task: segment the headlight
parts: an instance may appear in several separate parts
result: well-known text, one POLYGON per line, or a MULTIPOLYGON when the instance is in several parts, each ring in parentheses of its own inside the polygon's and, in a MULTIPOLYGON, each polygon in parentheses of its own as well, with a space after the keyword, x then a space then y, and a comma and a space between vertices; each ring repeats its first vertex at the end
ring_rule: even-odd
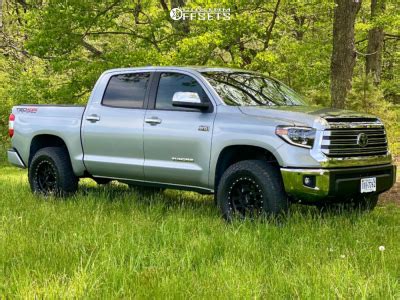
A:
POLYGON ((276 129, 275 133, 284 140, 289 143, 296 146, 307 148, 312 148, 315 138, 315 129, 307 127, 299 127, 281 126, 277 126, 276 129))

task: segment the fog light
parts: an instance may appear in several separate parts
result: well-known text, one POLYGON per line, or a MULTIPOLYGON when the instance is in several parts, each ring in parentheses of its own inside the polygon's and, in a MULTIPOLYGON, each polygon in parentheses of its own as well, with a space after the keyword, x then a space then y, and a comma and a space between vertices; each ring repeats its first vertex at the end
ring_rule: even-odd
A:
POLYGON ((314 175, 305 175, 303 178, 303 184, 308 187, 313 188, 315 188, 316 184, 316 176, 314 175))

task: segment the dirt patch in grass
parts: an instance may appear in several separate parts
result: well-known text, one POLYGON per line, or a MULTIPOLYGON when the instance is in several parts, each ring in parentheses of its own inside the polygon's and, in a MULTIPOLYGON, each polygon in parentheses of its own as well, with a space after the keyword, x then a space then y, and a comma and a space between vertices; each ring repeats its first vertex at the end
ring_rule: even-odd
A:
POLYGON ((396 182, 396 184, 388 191, 384 193, 380 196, 380 203, 385 204, 389 203, 393 203, 399 206, 400 206, 400 182, 396 182))
MULTIPOLYGON (((399 206, 400 206, 400 174, 398 174, 397 177, 397 181, 393 187, 388 191, 384 193, 380 196, 380 203, 384 204, 389 203, 393 203, 399 206)), ((400 167, 400 156, 395 157, 395 162, 397 165, 397 173, 399 173, 400 167)))

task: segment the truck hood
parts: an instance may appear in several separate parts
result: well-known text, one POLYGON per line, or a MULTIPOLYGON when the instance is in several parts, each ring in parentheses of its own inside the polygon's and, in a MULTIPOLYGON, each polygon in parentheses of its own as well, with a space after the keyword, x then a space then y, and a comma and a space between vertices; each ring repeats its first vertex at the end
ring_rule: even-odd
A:
POLYGON ((282 125, 286 125, 285 123, 295 126, 303 126, 312 127, 317 120, 321 118, 343 117, 347 117, 351 118, 356 117, 365 117, 369 118, 374 117, 368 114, 345 110, 330 108, 322 108, 318 106, 260 106, 256 107, 252 106, 244 106, 240 108, 241 112, 247 115, 258 117, 263 117, 278 120, 284 122, 282 125))

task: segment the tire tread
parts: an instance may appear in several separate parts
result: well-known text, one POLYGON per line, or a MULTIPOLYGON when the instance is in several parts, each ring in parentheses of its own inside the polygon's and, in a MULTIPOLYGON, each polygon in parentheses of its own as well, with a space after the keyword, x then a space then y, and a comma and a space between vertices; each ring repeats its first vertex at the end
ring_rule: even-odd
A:
POLYGON ((229 221, 231 220, 231 215, 228 209, 229 204, 227 202, 227 198, 225 194, 227 187, 225 186, 228 179, 236 173, 241 172, 249 172, 255 177, 263 187, 264 191, 268 190, 268 194, 264 192, 264 199, 267 203, 264 207, 264 212, 270 216, 278 216, 287 213, 289 204, 288 199, 283 184, 280 173, 278 168, 261 160, 244 160, 230 166, 223 174, 217 188, 217 202, 222 212, 224 218, 229 221))
POLYGON ((71 164, 70 157, 66 148, 64 147, 46 147, 37 151, 33 157, 30 165, 28 174, 29 178, 30 185, 33 192, 39 192, 35 186, 34 179, 33 169, 35 166, 37 161, 43 159, 47 158, 54 162, 55 167, 57 172, 58 180, 58 189, 57 194, 61 196, 67 196, 71 194, 75 193, 78 187, 78 179, 75 175, 71 164))

